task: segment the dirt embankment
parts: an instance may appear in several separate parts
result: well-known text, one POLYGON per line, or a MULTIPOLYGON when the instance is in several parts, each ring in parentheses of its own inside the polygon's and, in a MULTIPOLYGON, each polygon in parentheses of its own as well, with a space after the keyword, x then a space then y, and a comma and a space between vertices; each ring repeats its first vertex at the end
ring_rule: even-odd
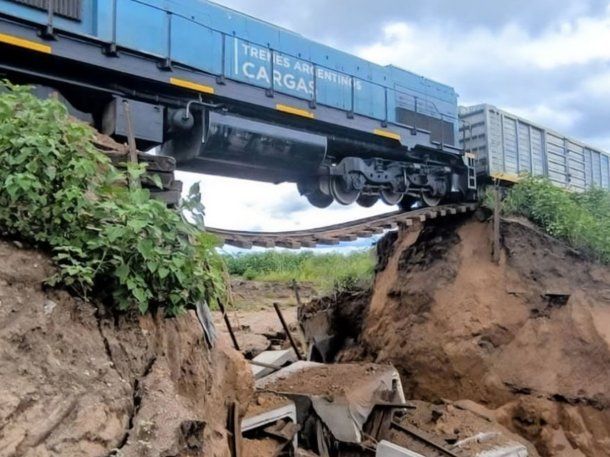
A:
POLYGON ((610 270, 588 261, 561 243, 518 221, 504 221, 502 225, 502 253, 500 265, 493 263, 491 257, 491 228, 489 224, 466 220, 452 225, 429 225, 421 232, 405 232, 381 245, 382 267, 377 275, 370 304, 364 313, 358 351, 352 347, 340 354, 342 360, 363 359, 394 364, 401 373, 407 397, 429 401, 470 399, 485 406, 500 423, 534 443, 542 456, 583 456, 598 457, 610 455, 610 270))
POLYGON ((63 292, 43 290, 42 283, 52 272, 49 260, 35 251, 21 249, 0 240, 0 456, 158 456, 228 456, 227 411, 233 401, 246 406, 251 394, 250 369, 238 354, 219 341, 215 349, 207 349, 198 321, 192 313, 174 319, 165 319, 161 316, 102 316, 94 307, 63 292))

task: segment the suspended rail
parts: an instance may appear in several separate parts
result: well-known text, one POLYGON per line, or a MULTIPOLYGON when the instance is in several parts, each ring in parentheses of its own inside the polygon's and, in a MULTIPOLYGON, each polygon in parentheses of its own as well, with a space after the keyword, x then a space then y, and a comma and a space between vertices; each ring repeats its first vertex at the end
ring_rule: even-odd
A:
POLYGON ((406 212, 402 211, 396 211, 339 224, 303 230, 272 232, 240 231, 208 227, 207 231, 216 235, 226 244, 242 248, 249 249, 255 246, 268 248, 277 247, 296 249, 304 247, 315 247, 321 245, 336 245, 342 242, 347 242, 382 234, 386 231, 396 229, 400 226, 409 226, 431 219, 456 215, 474 211, 477 207, 477 203, 460 203, 419 209, 406 212))

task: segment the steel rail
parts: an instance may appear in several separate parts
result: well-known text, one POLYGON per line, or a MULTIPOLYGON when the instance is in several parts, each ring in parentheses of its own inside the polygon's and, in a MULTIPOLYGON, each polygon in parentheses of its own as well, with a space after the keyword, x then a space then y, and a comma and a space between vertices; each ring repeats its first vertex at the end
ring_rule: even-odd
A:
POLYGON ((394 230, 401 226, 409 226, 429 220, 441 217, 448 217, 473 211, 479 206, 475 203, 458 203, 432 207, 423 208, 406 212, 402 211, 396 211, 343 223, 309 229, 289 231, 271 232, 263 232, 234 230, 209 227, 205 230, 215 235, 225 244, 248 249, 254 246, 271 248, 278 247, 297 249, 304 247, 313 247, 321 245, 336 245, 341 242, 354 241, 360 238, 366 238, 382 234, 389 230, 394 230))

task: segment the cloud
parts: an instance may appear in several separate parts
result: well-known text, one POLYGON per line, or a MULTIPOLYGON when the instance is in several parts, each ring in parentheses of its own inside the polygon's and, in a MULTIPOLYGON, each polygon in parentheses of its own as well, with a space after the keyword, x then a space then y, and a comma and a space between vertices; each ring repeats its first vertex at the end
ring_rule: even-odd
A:
POLYGON ((185 190, 195 182, 200 182, 203 202, 205 206, 205 224, 211 227, 251 231, 278 231, 297 230, 336 224, 390 211, 394 209, 381 203, 367 209, 354 205, 346 207, 334 203, 329 208, 319 209, 311 206, 304 197, 300 196, 294 184, 272 184, 182 172, 177 172, 177 179, 183 180, 185 190))
POLYGON ((302 197, 298 199, 290 198, 290 196, 273 207, 272 211, 282 214, 288 217, 292 216, 294 213, 298 213, 309 209, 310 205, 306 199, 302 197))
POLYGON ((276 0, 216 0, 220 4, 288 28, 328 44, 339 44, 346 47, 373 42, 385 24, 400 22, 418 23, 425 27, 431 24, 442 24, 444 28, 459 28, 465 30, 482 27, 495 30, 509 23, 518 23, 520 27, 534 35, 552 23, 570 23, 575 18, 597 15, 604 12, 608 2, 601 0, 513 0, 504 2, 484 0, 403 0, 399 2, 395 0, 337 0, 330 2, 326 0, 284 0, 280 2, 276 0))
MULTIPOLYGON (((604 120, 608 116, 610 97, 610 48, 605 44, 610 42, 610 9, 606 9, 600 16, 576 18, 570 22, 549 24, 545 29, 532 33, 520 24, 512 22, 496 30, 482 27, 471 29, 444 29, 438 24, 432 27, 408 22, 391 23, 383 27, 383 32, 377 42, 354 49, 358 55, 381 64, 393 63, 457 87, 463 104, 489 103, 524 116, 536 122, 588 142, 595 142, 607 136, 607 125, 604 120)), ((595 143, 610 150, 610 143, 595 143)))

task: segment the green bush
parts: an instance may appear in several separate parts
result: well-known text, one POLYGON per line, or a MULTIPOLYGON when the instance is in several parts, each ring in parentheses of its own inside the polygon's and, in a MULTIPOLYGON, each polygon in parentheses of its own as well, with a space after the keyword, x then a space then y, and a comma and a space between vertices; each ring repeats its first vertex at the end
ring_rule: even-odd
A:
MULTIPOLYGON (((164 307, 168 315, 175 315, 203 300, 211 304, 224 297, 225 288, 220 257, 215 254, 215 240, 187 221, 181 212, 168 209, 163 203, 151 199, 148 191, 143 189, 130 190, 125 186, 128 176, 137 177, 145 171, 139 166, 131 166, 126 173, 118 171, 92 143, 94 133, 91 128, 70 118, 65 107, 55 99, 41 100, 33 96, 28 88, 0 81, 0 233, 50 250, 59 272, 48 283, 65 285, 86 299, 93 292, 123 310, 136 308, 143 313, 152 307, 164 307)), ((192 199, 186 202, 185 209, 191 210, 198 221, 202 216, 196 202, 198 195, 196 191, 192 199)))
POLYGON ((240 276, 249 280, 276 281, 289 281, 294 279, 314 283, 324 291, 329 291, 333 289, 345 289, 369 283, 373 277, 375 261, 372 252, 362 251, 345 254, 338 253, 318 254, 308 251, 299 253, 282 251, 266 251, 264 252, 223 256, 227 265, 230 274, 240 276))
POLYGON ((569 192, 552 184, 549 180, 537 177, 527 177, 511 188, 503 202, 503 213, 511 215, 520 215, 526 217, 539 226, 550 235, 567 241, 571 246, 596 259, 605 263, 610 263, 610 193, 604 189, 594 188, 583 193, 569 192))

